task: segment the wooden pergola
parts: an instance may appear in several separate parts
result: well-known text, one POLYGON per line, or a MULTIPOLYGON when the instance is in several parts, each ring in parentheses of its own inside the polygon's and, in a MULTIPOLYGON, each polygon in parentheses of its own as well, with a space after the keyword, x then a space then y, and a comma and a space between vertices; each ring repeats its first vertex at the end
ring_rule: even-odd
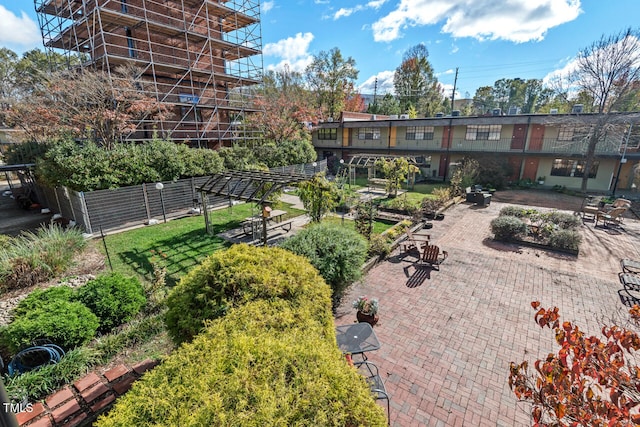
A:
POLYGON ((209 216, 207 200, 209 196, 223 196, 231 200, 239 200, 256 203, 262 207, 262 234, 263 244, 267 245, 267 229, 268 207, 276 201, 271 199, 274 194, 278 194, 286 186, 309 180, 308 176, 301 174, 285 174, 268 171, 241 171, 229 170, 212 176, 202 185, 196 189, 200 192, 207 233, 212 233, 212 226, 209 216))
POLYGON ((348 167, 349 184, 351 185, 355 183, 356 175, 356 170, 359 168, 364 168, 368 170, 368 178, 375 178, 375 172, 376 162, 380 160, 392 160, 398 158, 405 158, 410 165, 414 165, 418 167, 423 166, 427 164, 427 160, 424 156, 402 155, 387 155, 365 154, 359 154, 350 158, 349 162, 345 165, 348 167))

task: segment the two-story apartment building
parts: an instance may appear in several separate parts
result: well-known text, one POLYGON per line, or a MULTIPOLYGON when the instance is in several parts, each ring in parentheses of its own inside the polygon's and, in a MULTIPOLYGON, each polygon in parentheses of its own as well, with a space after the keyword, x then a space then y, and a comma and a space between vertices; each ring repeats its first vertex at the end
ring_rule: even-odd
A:
POLYGON ((525 179, 536 181, 538 177, 545 177, 545 186, 559 185, 571 189, 580 189, 583 173, 589 173, 588 189, 594 191, 610 191, 615 184, 618 190, 633 190, 633 168, 640 160, 640 113, 619 113, 609 116, 604 134, 596 146, 596 159, 590 171, 585 171, 585 159, 590 131, 599 118, 597 114, 535 114, 527 115, 455 116, 409 119, 405 116, 383 116, 343 113, 338 121, 317 124, 312 131, 312 141, 321 159, 334 155, 346 160, 357 154, 375 154, 423 156, 431 161, 421 173, 432 178, 448 179, 456 163, 465 157, 483 158, 490 157, 502 159, 511 166, 512 180, 525 179))
POLYGON ((142 82, 136 89, 166 104, 174 114, 158 123, 136 122, 138 131, 128 137, 133 140, 151 139, 154 132, 197 146, 213 148, 229 144, 238 139, 252 139, 243 127, 243 116, 252 111, 252 94, 249 88, 261 82, 262 68, 259 0, 34 0, 45 47, 50 50, 84 55, 87 60, 82 66, 105 71, 114 79, 119 77, 112 72, 121 65, 135 66, 140 70, 142 82))

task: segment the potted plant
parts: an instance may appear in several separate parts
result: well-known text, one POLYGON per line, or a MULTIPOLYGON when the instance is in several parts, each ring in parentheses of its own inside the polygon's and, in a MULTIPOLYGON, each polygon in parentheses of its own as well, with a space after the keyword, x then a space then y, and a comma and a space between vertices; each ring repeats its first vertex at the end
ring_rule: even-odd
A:
POLYGON ((379 305, 378 299, 374 298, 368 298, 365 296, 360 296, 357 300, 353 302, 353 307, 357 310, 356 314, 358 322, 366 322, 373 326, 378 322, 379 318, 377 314, 378 313, 379 305))
POLYGON ((539 185, 544 185, 546 177, 544 176, 539 176, 537 179, 539 185))

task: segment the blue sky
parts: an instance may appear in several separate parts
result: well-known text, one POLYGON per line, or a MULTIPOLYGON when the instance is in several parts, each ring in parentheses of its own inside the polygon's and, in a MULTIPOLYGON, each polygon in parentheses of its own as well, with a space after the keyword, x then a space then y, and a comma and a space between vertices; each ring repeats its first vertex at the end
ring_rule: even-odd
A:
MULTIPOLYGON (((302 71, 316 53, 338 47, 345 57, 353 57, 359 72, 358 85, 362 93, 373 93, 373 81, 378 78, 378 93, 392 91, 393 71, 400 65, 403 53, 415 44, 424 43, 429 51, 429 59, 440 82, 450 95, 456 69, 458 67, 457 98, 473 95, 478 87, 491 85, 500 78, 544 78, 569 66, 577 53, 604 35, 616 34, 630 26, 636 28, 640 25, 640 0, 327 0, 270 0, 261 2, 263 57, 265 69, 276 69, 287 64, 293 69, 302 71)), ((0 45, 19 53, 42 45, 32 0, 0 0, 0 45)))

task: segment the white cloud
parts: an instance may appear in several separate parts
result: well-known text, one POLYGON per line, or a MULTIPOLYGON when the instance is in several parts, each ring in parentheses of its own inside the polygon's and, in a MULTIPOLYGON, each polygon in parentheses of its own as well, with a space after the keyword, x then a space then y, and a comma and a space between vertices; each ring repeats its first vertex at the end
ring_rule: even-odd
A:
POLYGON ((261 11, 262 13, 266 13, 273 9, 275 2, 273 1, 266 1, 261 4, 261 11))
POLYGON ((387 93, 394 93, 394 87, 393 83, 394 71, 382 71, 375 75, 370 77, 362 84, 358 88, 361 94, 374 94, 374 92, 379 95, 383 95, 387 93), (377 78, 377 84, 375 83, 377 78))
POLYGON ((359 4, 351 8, 341 8, 333 14, 333 19, 336 20, 342 17, 347 17, 353 14, 353 13, 361 11, 367 9, 378 9, 388 1, 386 0, 373 0, 363 5, 359 4))
POLYGON ((401 0, 397 8, 373 24, 374 41, 391 41, 401 37, 403 29, 416 26, 434 25, 444 21, 441 31, 455 37, 471 37, 482 41, 501 39, 518 43, 542 40, 549 29, 575 19, 581 13, 580 0, 541 0, 534 2, 527 0, 401 0))
POLYGON ((43 43, 38 25, 23 11, 19 17, 4 7, 0 5, 0 38, 0 45, 7 45, 24 47, 32 49, 35 45, 43 43))
POLYGON ((286 38, 274 43, 269 43, 264 46, 263 51, 263 56, 271 56, 282 59, 274 65, 269 65, 265 68, 269 70, 282 70, 286 64, 293 71, 304 71, 307 65, 312 62, 313 57, 308 51, 310 43, 314 38, 314 34, 309 33, 298 33, 293 37, 286 38))

